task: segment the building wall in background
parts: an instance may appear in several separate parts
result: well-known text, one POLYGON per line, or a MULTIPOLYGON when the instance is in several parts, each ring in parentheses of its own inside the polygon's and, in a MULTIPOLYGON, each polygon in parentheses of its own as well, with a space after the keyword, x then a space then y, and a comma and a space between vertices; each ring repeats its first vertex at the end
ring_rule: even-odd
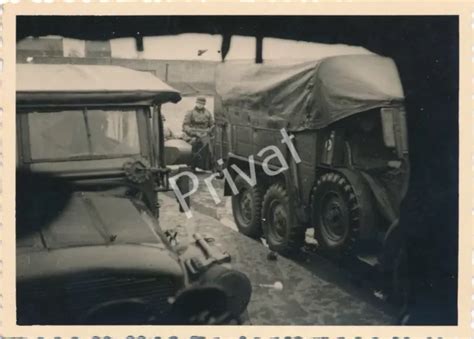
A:
POLYGON ((201 60, 171 60, 128 58, 121 58, 113 57, 113 44, 109 41, 86 41, 57 37, 44 37, 40 38, 27 38, 17 43, 17 63, 76 64, 107 65, 116 65, 136 70, 150 72, 179 90, 183 96, 210 95, 214 93, 214 78, 217 61, 201 60))
POLYGON ((17 58, 23 56, 38 56, 63 57, 63 39, 60 37, 45 37, 36 39, 30 38, 22 40, 18 42, 16 47, 17 53, 17 58))
POLYGON ((124 59, 151 59, 168 60, 175 59, 178 55, 180 60, 209 61, 221 61, 221 51, 220 51, 222 39, 221 35, 199 34, 194 34, 185 34, 162 36, 147 36, 143 37, 143 51, 138 51, 136 47, 136 42, 134 38, 119 38, 111 40, 112 57, 124 59))

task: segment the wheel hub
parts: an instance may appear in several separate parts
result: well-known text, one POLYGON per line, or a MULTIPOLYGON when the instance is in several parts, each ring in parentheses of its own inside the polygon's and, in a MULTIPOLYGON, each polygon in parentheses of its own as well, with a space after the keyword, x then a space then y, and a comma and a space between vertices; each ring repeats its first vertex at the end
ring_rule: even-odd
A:
POLYGON ((253 209, 252 203, 252 199, 251 194, 248 190, 244 190, 246 191, 241 192, 240 203, 241 214, 247 224, 248 223, 250 222, 252 217, 252 207, 253 209))
POLYGON ((348 216, 341 197, 336 192, 330 192, 324 197, 322 207, 322 214, 321 218, 322 228, 328 238, 336 242, 343 240, 348 230, 348 216))
POLYGON ((276 202, 271 206, 270 213, 270 224, 272 225, 273 233, 280 240, 284 238, 286 233, 287 225, 287 219, 285 207, 280 203, 276 202))

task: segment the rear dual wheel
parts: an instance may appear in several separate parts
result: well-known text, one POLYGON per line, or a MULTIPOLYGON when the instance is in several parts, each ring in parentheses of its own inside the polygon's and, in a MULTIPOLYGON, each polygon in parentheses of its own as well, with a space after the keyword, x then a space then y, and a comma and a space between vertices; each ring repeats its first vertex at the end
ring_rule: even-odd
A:
POLYGON ((261 214, 263 194, 262 189, 258 185, 252 186, 247 183, 241 176, 237 176, 234 181, 239 193, 232 196, 232 205, 233 215, 239 232, 249 237, 256 239, 260 238, 262 233, 261 220, 261 214))
POLYGON ((235 184, 239 192, 238 194, 232 196, 232 206, 234 218, 239 232, 255 239, 261 238, 263 229, 263 234, 270 249, 282 253, 289 253, 300 248, 303 244, 305 231, 304 228, 298 226, 290 210, 288 194, 283 184, 278 183, 270 186, 265 193, 260 185, 251 186, 243 179, 239 175, 235 179, 235 184))

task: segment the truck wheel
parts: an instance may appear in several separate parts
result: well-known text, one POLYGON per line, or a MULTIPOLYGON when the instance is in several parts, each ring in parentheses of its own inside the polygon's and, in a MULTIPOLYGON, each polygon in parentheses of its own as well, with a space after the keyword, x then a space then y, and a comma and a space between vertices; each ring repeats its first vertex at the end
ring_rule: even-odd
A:
POLYGON ((240 176, 235 177, 235 184, 239 192, 238 194, 232 196, 232 208, 234 217, 237 227, 241 233, 249 237, 257 239, 261 236, 261 218, 262 196, 263 196, 262 189, 257 185, 251 186, 240 176))
POLYGON ((262 221, 263 229, 267 243, 270 249, 278 252, 286 254, 294 251, 300 249, 304 241, 305 229, 297 224, 290 210, 289 199, 286 189, 280 184, 273 184, 267 191, 264 197, 262 211, 262 221))
POLYGON ((312 192, 312 205, 315 236, 321 250, 333 255, 339 255, 346 254, 352 250, 359 234, 359 219, 360 213, 357 198, 354 189, 345 177, 337 173, 326 173, 319 178, 312 192))

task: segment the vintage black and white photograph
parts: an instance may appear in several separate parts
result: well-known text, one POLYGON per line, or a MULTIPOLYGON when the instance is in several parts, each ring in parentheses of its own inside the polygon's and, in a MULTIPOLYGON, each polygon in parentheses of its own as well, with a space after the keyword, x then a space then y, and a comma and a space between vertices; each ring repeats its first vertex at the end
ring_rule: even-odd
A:
POLYGON ((16 325, 118 325, 458 325, 459 193, 459 17, 455 15, 269 15, 229 15, 149 15, 145 16, 83 15, 20 15, 16 20, 16 325))

